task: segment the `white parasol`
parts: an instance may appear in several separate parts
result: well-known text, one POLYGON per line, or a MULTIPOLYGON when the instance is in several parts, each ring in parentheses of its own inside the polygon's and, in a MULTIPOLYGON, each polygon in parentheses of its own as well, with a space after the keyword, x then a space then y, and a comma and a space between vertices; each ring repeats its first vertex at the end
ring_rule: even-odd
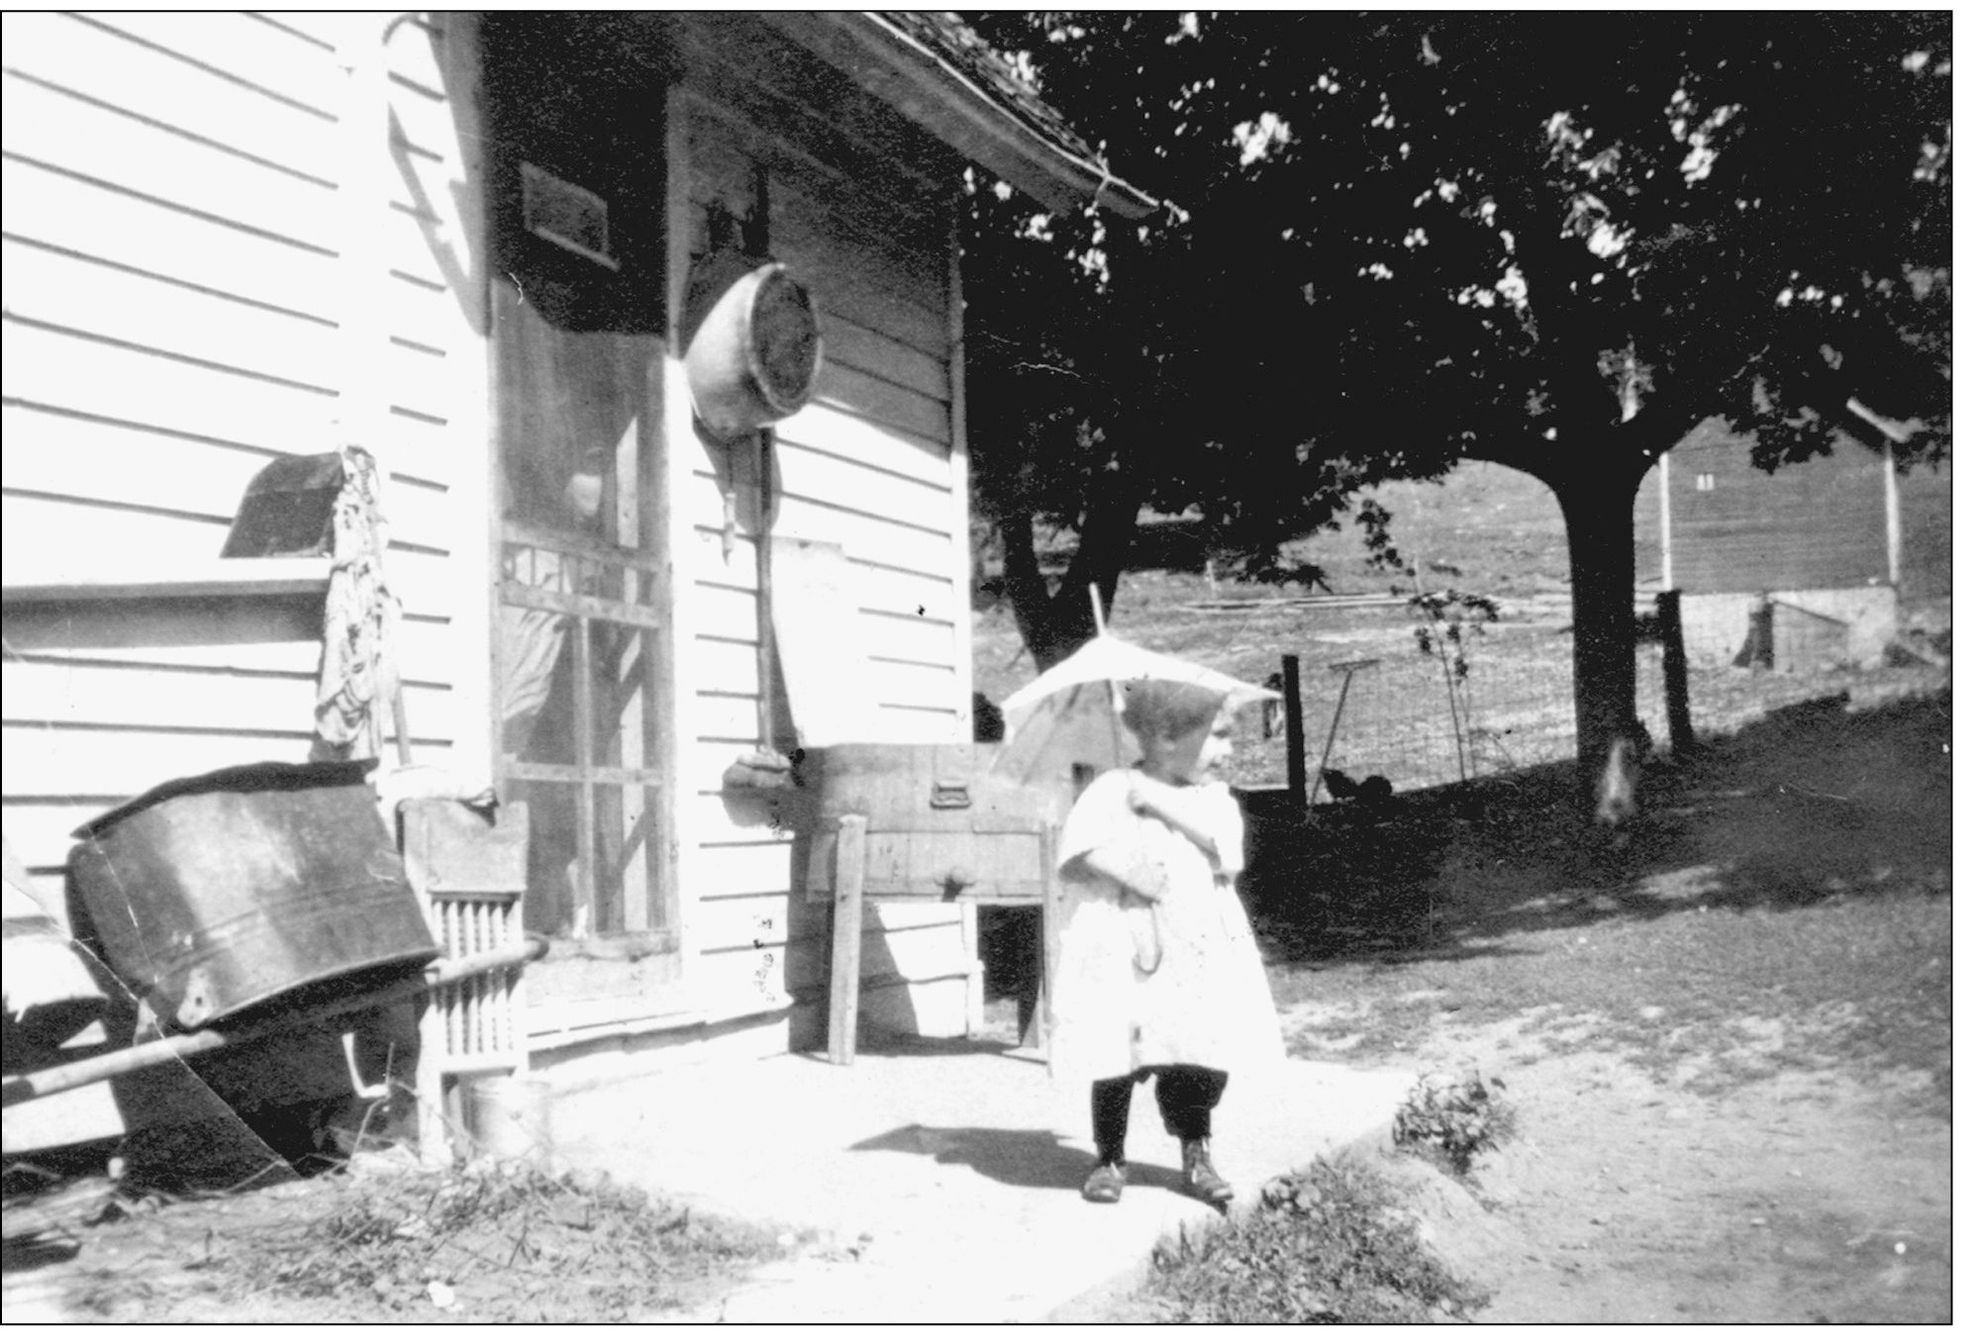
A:
POLYGON ((1001 703, 1006 722, 1005 740, 992 768, 996 773, 1025 781, 1079 764, 1101 771, 1138 760, 1135 742, 1120 721, 1120 685, 1141 680, 1168 681, 1206 689, 1239 707, 1280 698, 1280 694, 1190 661, 1150 650, 1112 635, 1104 628, 1099 607, 1097 636, 1001 703))

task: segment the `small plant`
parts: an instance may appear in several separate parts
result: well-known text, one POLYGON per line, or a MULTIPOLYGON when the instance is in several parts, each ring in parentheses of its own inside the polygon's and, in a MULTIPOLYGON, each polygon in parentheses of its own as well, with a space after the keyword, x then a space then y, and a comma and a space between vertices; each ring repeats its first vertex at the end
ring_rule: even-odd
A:
POLYGON ((1266 1183, 1257 1210, 1203 1236, 1184 1237, 1159 1251, 1146 1296, 1176 1321, 1210 1323, 1396 1323, 1467 1317, 1487 1301, 1485 1293, 1452 1273, 1420 1240, 1416 1223, 1402 1208, 1388 1182, 1363 1163, 1349 1158, 1317 1162, 1266 1183))
POLYGON ((1511 1106, 1497 1094, 1506 1089, 1499 1077, 1483 1081, 1477 1073, 1463 1079, 1423 1075, 1395 1117, 1393 1135, 1397 1145, 1445 1162, 1457 1175, 1465 1176, 1480 1153, 1498 1148, 1513 1131, 1514 1116, 1511 1106))
MULTIPOLYGON (((1489 597, 1452 588, 1427 590, 1417 564, 1407 562, 1390 538, 1391 513, 1373 501, 1361 504, 1357 520, 1367 552, 1366 564, 1372 571, 1409 576, 1411 592, 1393 584, 1392 593, 1407 595, 1407 604, 1419 621, 1413 633, 1419 651, 1438 660, 1446 688, 1458 773, 1463 786, 1469 778, 1478 728, 1473 723, 1469 652, 1473 640, 1484 634, 1485 624, 1500 620, 1499 604, 1489 597)), ((1433 560, 1426 565, 1433 573, 1460 578, 1460 567, 1433 560)))

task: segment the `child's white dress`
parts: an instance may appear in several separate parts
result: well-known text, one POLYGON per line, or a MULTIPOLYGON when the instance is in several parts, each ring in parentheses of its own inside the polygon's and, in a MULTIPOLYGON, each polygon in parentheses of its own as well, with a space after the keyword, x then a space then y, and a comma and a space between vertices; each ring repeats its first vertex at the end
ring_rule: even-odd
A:
POLYGON ((1075 1083, 1127 1075, 1142 1067, 1182 1063, 1246 1073, 1284 1058, 1279 1023, 1253 932, 1231 881, 1243 865, 1243 821, 1228 786, 1214 781, 1188 790, 1210 814, 1208 826, 1221 857, 1219 878, 1201 849, 1162 820, 1134 812, 1129 805, 1130 771, 1114 770, 1097 777, 1080 797, 1061 828, 1058 864, 1083 878, 1064 881, 1064 925, 1051 993, 1050 1068, 1057 1078, 1075 1083), (1078 857, 1102 846, 1135 842, 1168 872, 1170 890, 1153 908, 1109 879, 1074 867, 1078 857))

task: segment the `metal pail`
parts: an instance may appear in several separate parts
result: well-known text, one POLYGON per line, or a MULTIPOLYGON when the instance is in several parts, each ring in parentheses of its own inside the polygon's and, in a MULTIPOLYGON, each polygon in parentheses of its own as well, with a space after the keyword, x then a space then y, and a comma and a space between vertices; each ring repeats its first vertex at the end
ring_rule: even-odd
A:
POLYGON ((550 1118, 551 1088, 545 1081, 517 1076, 493 1076, 476 1079, 465 1085, 464 1113, 467 1131, 477 1153, 499 1160, 518 1160, 545 1164, 551 1153, 550 1118))
POLYGON ((300 764, 261 763, 169 782, 77 830, 69 864, 78 938, 86 926, 112 970, 164 1020, 195 1028, 280 997, 294 1005, 403 978, 437 957, 439 951, 364 777, 374 761, 300 764))

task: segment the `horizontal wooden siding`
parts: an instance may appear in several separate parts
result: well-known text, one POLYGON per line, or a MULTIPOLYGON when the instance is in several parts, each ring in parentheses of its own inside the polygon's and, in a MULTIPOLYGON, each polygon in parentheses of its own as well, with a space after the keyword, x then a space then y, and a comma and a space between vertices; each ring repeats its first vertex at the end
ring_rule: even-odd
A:
MULTIPOLYGON (((5 14, 4 153, 0 153, 6 468, 0 500, 0 537, 9 582, 50 579, 115 556, 139 573, 152 563, 216 557, 249 479, 276 457, 335 449, 355 376, 383 408, 365 435, 385 469, 390 577, 406 608, 401 653, 409 715, 423 761, 442 758, 455 737, 452 555, 462 529, 455 491, 461 471, 483 466, 451 436, 483 391, 465 229, 456 201, 463 169, 441 70, 438 32, 410 16, 325 16, 122 12, 103 15, 5 14), (348 66, 352 31, 373 34, 383 53, 378 93, 360 91, 348 66), (360 293, 377 345, 354 358, 346 325, 360 293), (370 149, 352 145, 353 115, 391 126, 370 149), (352 199, 374 200, 374 211, 352 215, 352 199)), ((138 617, 75 606, 68 627, 10 608, 5 711, 7 836, 30 866, 47 875, 65 859, 69 826, 163 779, 240 761, 301 759, 308 752, 319 644, 284 621, 275 640, 257 639, 236 613, 176 602, 138 617)))

